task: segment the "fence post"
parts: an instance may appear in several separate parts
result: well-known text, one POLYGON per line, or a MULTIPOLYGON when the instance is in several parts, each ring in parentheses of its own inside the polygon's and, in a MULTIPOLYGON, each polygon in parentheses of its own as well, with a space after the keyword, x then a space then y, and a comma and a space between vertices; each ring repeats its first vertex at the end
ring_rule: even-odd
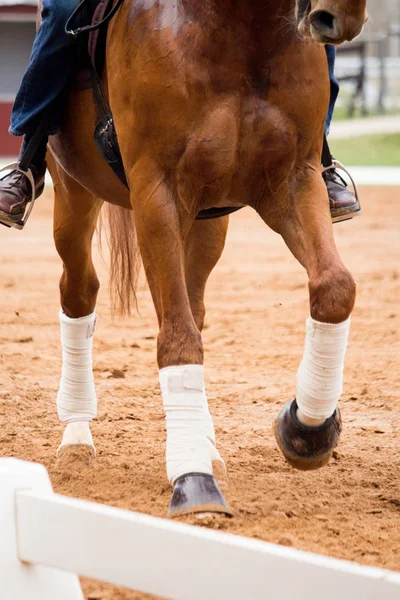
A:
POLYGON ((1 458, 0 463, 0 515, 1 533, 0 556, 0 598, 6 600, 28 599, 33 600, 84 600, 79 581, 76 575, 41 566, 24 563, 18 558, 17 536, 18 517, 16 513, 15 492, 22 490, 31 490, 48 494, 53 493, 49 477, 46 470, 43 466, 10 458, 1 458))

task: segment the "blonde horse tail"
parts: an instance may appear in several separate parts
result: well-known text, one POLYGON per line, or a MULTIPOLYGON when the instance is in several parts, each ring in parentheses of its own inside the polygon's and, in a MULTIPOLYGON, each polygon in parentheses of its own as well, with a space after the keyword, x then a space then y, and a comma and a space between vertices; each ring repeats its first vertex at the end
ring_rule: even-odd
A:
MULTIPOLYGON (((134 219, 132 211, 110 204, 106 203, 104 207, 106 220, 108 224, 107 239, 110 255, 110 298, 113 313, 122 316, 130 316, 133 307, 137 308, 136 290, 141 263, 139 247, 138 246, 134 219)), ((99 239, 101 248, 101 236, 103 228, 102 218, 99 224, 99 239)))

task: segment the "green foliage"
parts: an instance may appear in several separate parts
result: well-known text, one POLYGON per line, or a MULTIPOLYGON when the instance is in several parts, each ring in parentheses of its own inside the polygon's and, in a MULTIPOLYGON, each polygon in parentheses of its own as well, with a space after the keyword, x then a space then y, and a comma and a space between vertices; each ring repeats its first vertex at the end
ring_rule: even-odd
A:
POLYGON ((330 146, 333 156, 345 165, 364 166, 396 166, 400 167, 400 134, 383 134, 379 135, 363 136, 347 139, 333 139, 329 140, 330 146))

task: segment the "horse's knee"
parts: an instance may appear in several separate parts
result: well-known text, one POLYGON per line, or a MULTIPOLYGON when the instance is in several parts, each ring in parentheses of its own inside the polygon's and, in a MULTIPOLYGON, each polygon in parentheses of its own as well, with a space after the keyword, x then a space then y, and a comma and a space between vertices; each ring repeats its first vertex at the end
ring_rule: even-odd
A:
POLYGON ((100 283, 95 270, 93 266, 80 276, 76 276, 72 273, 69 273, 65 267, 60 280, 60 290, 63 297, 69 294, 77 294, 78 292, 89 297, 97 296, 100 287, 100 283))
POLYGON ((75 278, 73 274, 69 274, 65 267, 60 280, 60 300, 63 311, 69 318, 80 318, 88 315, 94 313, 98 292, 100 287, 100 283, 93 267, 85 273, 83 277, 79 277, 75 278))
POLYGON ((352 276, 346 269, 342 268, 337 270, 324 273, 320 278, 310 279, 309 286, 311 315, 314 320, 327 323, 340 323, 346 320, 350 315, 354 307, 356 292, 356 285, 352 276))

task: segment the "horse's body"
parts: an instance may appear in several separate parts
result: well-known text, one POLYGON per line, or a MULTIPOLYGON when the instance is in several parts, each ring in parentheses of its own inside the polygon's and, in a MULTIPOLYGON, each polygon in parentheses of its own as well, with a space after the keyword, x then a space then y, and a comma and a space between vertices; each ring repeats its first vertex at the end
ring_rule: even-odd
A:
MULTIPOLYGON (((193 12, 181 4, 179 9, 169 9, 168 3, 143 9, 143 2, 126 2, 111 25, 107 50, 107 74, 111 107, 114 114, 123 155, 129 154, 134 166, 148 154, 161 171, 168 171, 168 183, 189 214, 199 209, 223 205, 260 205, 278 195, 292 196, 307 163, 314 162, 319 171, 323 126, 329 94, 326 58, 322 48, 314 42, 301 39, 294 25, 285 19, 288 9, 277 15, 265 8, 257 16, 255 9, 245 9, 245 24, 233 12, 230 25, 221 6, 213 22, 206 8, 197 10, 199 22, 193 21, 193 12), (129 70, 130 78, 121 77, 121 70, 129 70), (183 178, 189 194, 180 185, 183 178), (132 127, 126 128, 127 117, 132 127), (131 101, 126 114, 128 97, 131 101)), ((68 140, 62 134, 53 146, 70 174, 103 199, 125 207, 132 206, 127 190, 111 179, 106 169, 104 179, 99 178, 99 164, 95 159, 92 131, 94 119, 92 93, 73 92, 70 97, 70 117, 63 128, 68 140), (78 149, 81 161, 70 160, 78 149)))
MULTIPOLYGON (((310 282, 310 305, 312 319, 333 325, 347 320, 354 306, 355 282, 340 259, 334 243, 327 194, 321 175, 320 162, 324 123, 329 97, 329 85, 324 47, 299 35, 294 19, 294 0, 242 0, 163 0, 126 0, 109 27, 104 80, 114 117, 130 193, 98 155, 93 139, 95 115, 91 91, 72 91, 62 131, 51 143, 50 169, 55 183, 55 243, 65 266, 61 282, 61 302, 64 313, 73 320, 94 312, 99 283, 91 259, 91 241, 102 201, 133 210, 138 243, 159 321, 158 362, 161 369, 175 365, 202 365, 203 359, 201 332, 204 319, 204 291, 207 278, 222 253, 229 218, 195 222, 198 211, 213 207, 249 205, 254 208, 271 228, 280 233, 296 258, 307 270, 310 282)), ((133 225, 128 212, 114 207, 111 214, 113 256, 116 260, 119 251, 124 264, 113 267, 123 305, 128 306, 134 267, 133 225)))

